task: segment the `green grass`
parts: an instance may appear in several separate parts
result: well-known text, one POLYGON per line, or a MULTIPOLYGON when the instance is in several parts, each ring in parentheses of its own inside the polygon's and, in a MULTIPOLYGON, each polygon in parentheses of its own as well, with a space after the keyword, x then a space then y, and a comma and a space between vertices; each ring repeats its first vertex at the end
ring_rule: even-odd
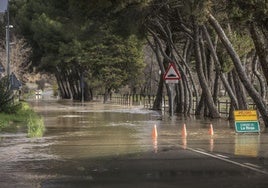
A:
POLYGON ((43 119, 40 117, 36 115, 29 117, 27 122, 28 134, 29 137, 42 137, 45 130, 44 123, 43 119))
POLYGON ((21 104, 21 108, 14 114, 10 114, 0 113, 0 132, 14 132, 23 131, 27 132, 29 138, 30 137, 42 137, 45 130, 43 118, 34 112, 26 102, 22 102, 21 104))

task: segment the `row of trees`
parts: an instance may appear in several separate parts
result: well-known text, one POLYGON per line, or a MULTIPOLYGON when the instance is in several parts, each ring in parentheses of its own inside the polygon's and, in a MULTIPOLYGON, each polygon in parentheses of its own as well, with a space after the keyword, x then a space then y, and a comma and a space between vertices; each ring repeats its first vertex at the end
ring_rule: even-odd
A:
POLYGON ((164 73, 169 63, 174 62, 181 73, 182 79, 175 88, 176 94, 175 98, 171 99, 170 88, 165 84, 161 74, 158 80, 157 98, 154 105, 155 110, 160 108, 163 94, 166 89, 170 101, 174 100, 176 112, 188 115, 193 107, 192 100, 194 96, 198 102, 196 108, 196 114, 216 118, 220 116, 216 106, 220 89, 223 88, 231 99, 232 107, 230 113, 231 118, 233 109, 247 109, 248 97, 255 102, 266 126, 268 126, 268 111, 265 98, 268 79, 268 13, 267 0, 164 0, 101 0, 60 0, 56 1, 50 0, 45 1, 39 0, 12 0, 12 7, 14 20, 33 51, 31 59, 32 65, 41 71, 45 71, 55 74, 63 98, 81 99, 82 86, 85 90, 85 99, 92 99, 94 91, 101 88, 107 97, 112 90, 116 90, 123 86, 128 85, 134 94, 143 85, 148 85, 149 80, 142 80, 142 71, 144 67, 143 47, 149 45, 154 53, 158 68, 164 73))
POLYGON ((40 0, 19 1, 13 0, 12 2, 12 8, 11 12, 14 18, 15 25, 17 26, 17 32, 23 35, 31 47, 32 51, 30 61, 32 69, 34 66, 39 71, 43 71, 55 75, 62 98, 66 98, 91 100, 95 90, 102 91, 107 97, 111 91, 116 90, 124 85, 129 85, 134 90, 141 83, 139 78, 144 67, 143 62, 142 49, 143 45, 142 40, 139 40, 138 36, 125 32, 123 28, 122 22, 117 15, 124 9, 124 3, 113 3, 113 1, 93 1, 83 0, 79 1, 73 0, 50 0, 46 1, 40 0))
MULTIPOLYGON (((222 84, 231 100, 232 106, 230 113, 235 109, 247 109, 248 96, 254 101, 264 121, 266 126, 268 126, 268 111, 265 99, 265 94, 267 83, 268 47, 267 28, 268 16, 267 1, 242 1, 238 0, 230 1, 195 0, 167 1, 157 0, 152 3, 150 14, 145 20, 145 26, 148 32, 147 39, 158 58, 159 66, 163 72, 168 63, 172 61, 175 62, 182 75, 182 80, 177 88, 176 104, 178 105, 177 112, 189 114, 192 107, 191 99, 194 95, 198 102, 196 109, 196 114, 203 114, 210 117, 216 118, 220 116, 216 106, 216 101, 218 100, 219 84, 222 84), (201 90, 197 87, 194 81, 195 75, 197 75, 201 90), (246 70, 249 66, 252 67, 250 71, 246 70)), ((158 108, 160 103, 156 103, 154 107, 158 108)), ((159 100, 162 92, 159 92, 159 100)), ((170 88, 167 87, 168 94, 170 88)))

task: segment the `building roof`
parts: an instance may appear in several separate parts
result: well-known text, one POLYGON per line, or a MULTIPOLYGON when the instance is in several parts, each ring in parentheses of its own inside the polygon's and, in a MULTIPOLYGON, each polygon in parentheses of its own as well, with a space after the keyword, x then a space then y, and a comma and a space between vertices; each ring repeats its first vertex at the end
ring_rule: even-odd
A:
POLYGON ((10 76, 11 88, 13 90, 17 90, 21 88, 22 86, 22 85, 21 81, 19 81, 14 73, 12 72, 10 76))

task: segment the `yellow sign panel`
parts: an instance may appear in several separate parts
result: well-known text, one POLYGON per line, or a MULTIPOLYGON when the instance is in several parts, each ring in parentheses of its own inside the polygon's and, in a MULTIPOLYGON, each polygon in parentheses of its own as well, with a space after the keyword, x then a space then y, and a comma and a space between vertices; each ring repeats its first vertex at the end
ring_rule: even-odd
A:
POLYGON ((257 113, 257 111, 255 110, 238 110, 234 111, 234 113, 235 121, 253 121, 258 120, 257 113))

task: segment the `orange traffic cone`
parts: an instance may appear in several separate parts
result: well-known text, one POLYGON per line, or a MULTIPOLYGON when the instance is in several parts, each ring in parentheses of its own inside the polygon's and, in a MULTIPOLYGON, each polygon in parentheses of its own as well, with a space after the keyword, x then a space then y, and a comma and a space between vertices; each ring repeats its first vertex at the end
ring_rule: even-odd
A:
POLYGON ((186 124, 183 124, 182 131, 181 135, 183 136, 181 137, 186 137, 187 135, 186 124))
POLYGON ((214 134, 213 126, 214 125, 210 124, 209 133, 209 135, 213 136, 214 134))
POLYGON ((158 137, 157 130, 157 128, 155 124, 154 127, 152 131, 152 138, 155 139, 158 137))

